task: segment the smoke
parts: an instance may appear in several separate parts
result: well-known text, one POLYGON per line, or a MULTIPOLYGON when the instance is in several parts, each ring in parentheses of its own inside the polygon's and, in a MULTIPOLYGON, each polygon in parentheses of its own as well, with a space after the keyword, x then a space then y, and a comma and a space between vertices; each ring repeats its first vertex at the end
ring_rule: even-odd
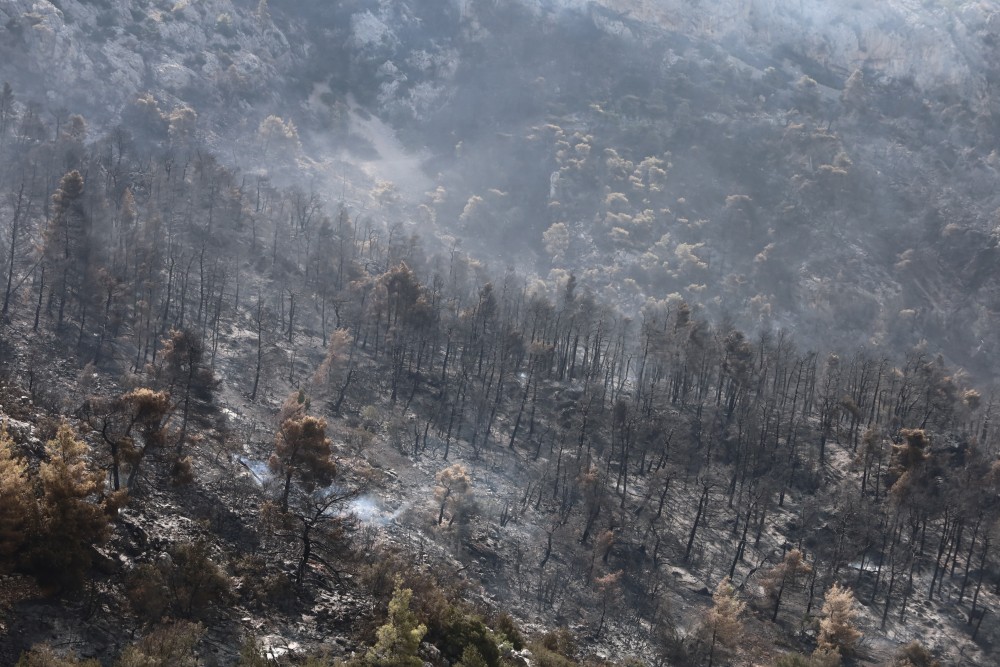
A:
MULTIPOLYGON (((972 114, 991 108, 987 74, 995 59, 987 38, 996 32, 998 19, 989 3, 849 2, 826 0, 557 0, 333 3, 273 0, 266 17, 222 0, 219 15, 203 15, 195 2, 168 14, 131 12, 118 0, 101 11, 77 0, 39 3, 33 19, 24 3, 0 7, 12 39, 0 45, 0 79, 10 78, 20 99, 43 96, 46 115, 82 111, 95 135, 113 127, 147 85, 163 115, 188 105, 198 113, 194 136, 240 170, 320 196, 332 211, 339 203, 384 230, 401 223, 437 251, 437 237, 482 259, 516 267, 528 282, 573 273, 582 286, 629 309, 668 293, 686 293, 717 315, 727 310, 745 314, 744 326, 801 323, 800 329, 835 340, 896 337, 891 320, 901 310, 923 311, 896 286, 872 287, 903 280, 879 257, 900 254, 891 244, 915 231, 912 212, 940 204, 916 190, 939 190, 945 171, 991 138, 951 129, 941 111, 966 104, 972 114), (614 179, 606 150, 627 162, 663 161, 664 183, 642 190, 614 179), (297 128, 298 141, 263 140, 257 130, 271 116, 270 127, 297 128), (855 101, 841 102, 842 88, 856 70, 865 73, 855 101), (866 291, 897 299, 882 308, 844 296, 866 291), (146 34, 170 37, 132 54, 127 40, 146 34), (903 119, 900 128, 919 126, 909 137, 871 119, 880 116, 903 119), (724 207, 732 195, 753 197, 754 210, 724 207), (471 216, 462 213, 476 197, 483 203, 471 216), (843 194, 852 182, 864 193, 843 194)), ((993 180, 984 166, 957 185, 954 200, 984 201, 983 212, 998 207, 962 189, 993 180)), ((975 330, 976 341, 992 334, 975 330)))
POLYGON ((384 508, 379 498, 369 495, 365 495, 352 500, 348 508, 347 512, 356 516, 361 523, 381 527, 386 526, 401 516, 408 507, 405 503, 395 510, 389 510, 384 508))

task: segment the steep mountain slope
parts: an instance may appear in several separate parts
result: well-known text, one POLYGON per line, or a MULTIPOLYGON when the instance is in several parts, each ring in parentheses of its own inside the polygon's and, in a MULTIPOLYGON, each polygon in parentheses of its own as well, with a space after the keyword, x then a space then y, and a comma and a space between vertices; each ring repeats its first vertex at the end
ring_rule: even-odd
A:
MULTIPOLYGON (((925 338, 971 372, 989 374, 995 354, 993 247, 996 166, 992 150, 997 14, 987 2, 936 6, 925 3, 731 2, 706 7, 696 3, 593 2, 420 4, 360 2, 319 5, 296 3, 80 3, 4 3, 6 78, 57 118, 62 108, 83 111, 95 130, 112 127, 138 93, 151 91, 165 109, 188 105, 198 111, 200 135, 245 168, 249 161, 283 183, 311 183, 368 207, 371 182, 354 167, 378 154, 353 106, 369 110, 394 126, 414 152, 407 169, 423 164, 431 180, 418 179, 418 188, 441 188, 427 201, 402 182, 423 234, 484 238, 490 251, 544 279, 552 269, 576 272, 585 285, 636 310, 649 299, 679 292, 748 326, 794 327, 805 340, 846 345, 885 340, 904 346, 925 338), (295 123, 303 143, 298 175, 266 148, 262 122, 270 113, 295 123), (635 185, 622 173, 651 166, 660 182, 635 185), (553 239, 566 239, 540 253, 551 226, 553 239), (917 262, 920 276, 900 270, 917 262)), ((374 178, 400 181, 400 168, 374 178)))
MULTIPOLYGON (((7 662, 40 641, 112 662, 170 637, 198 664, 267 664, 258 644, 287 662, 324 651, 371 665, 392 637, 425 629, 420 657, 433 665, 605 663, 684 664, 884 664, 913 639, 950 664, 990 665, 998 638, 998 442, 992 380, 1000 338, 997 320, 996 10, 988 3, 514 2, 8 0, 0 3, 0 78, 13 84, 0 100, 0 236, 4 313, 0 326, 0 412, 15 437, 1 448, 4 539, 0 555, 7 628, 0 654, 7 662), (87 537, 64 541, 51 527, 63 509, 110 519, 87 537), (61 456, 77 477, 56 494, 51 471, 61 456), (62 547, 66 580, 47 571, 62 547), (413 619, 402 609, 403 587, 413 588, 413 619)), ((913 645, 909 664, 932 664, 913 645)))

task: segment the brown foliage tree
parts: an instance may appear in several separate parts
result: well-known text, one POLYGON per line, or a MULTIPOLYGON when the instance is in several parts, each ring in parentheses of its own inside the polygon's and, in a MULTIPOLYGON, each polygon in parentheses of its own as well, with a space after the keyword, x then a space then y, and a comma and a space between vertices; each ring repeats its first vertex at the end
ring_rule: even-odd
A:
POLYGON ((771 618, 772 622, 777 620, 782 598, 787 589, 797 584, 800 578, 812 573, 812 567, 805 561, 804 556, 799 549, 791 549, 784 556, 782 561, 764 576, 762 584, 768 596, 774 601, 774 605, 771 618))
POLYGON ((332 442, 326 435, 327 421, 324 419, 302 414, 297 414, 283 420, 275 439, 275 449, 268 462, 269 467, 274 473, 282 476, 284 480, 281 498, 281 511, 287 512, 289 495, 293 477, 297 477, 306 489, 310 491, 319 486, 325 486, 332 482, 336 473, 336 466, 331 459, 332 442))
POLYGON ((464 466, 456 463, 438 472, 436 476, 437 486, 434 493, 440 504, 437 522, 439 526, 443 521, 444 513, 450 499, 454 506, 468 493, 471 487, 471 481, 464 466))
POLYGON ((195 649, 205 631, 201 624, 187 621, 171 621, 155 628, 134 644, 125 649, 114 667, 196 667, 201 663, 195 649))
POLYGON ((123 463, 129 466, 127 488, 133 488, 145 455, 160 448, 165 438, 165 424, 171 413, 169 394, 146 388, 139 388, 110 399, 93 397, 84 404, 82 412, 87 424, 102 437, 111 458, 111 474, 114 491, 121 489, 120 470, 123 463))
POLYGON ((706 613, 702 623, 701 631, 707 636, 708 647, 708 666, 712 667, 718 647, 733 648, 739 644, 743 634, 743 622, 741 618, 747 604, 736 598, 736 592, 727 576, 717 586, 713 595, 713 606, 706 613))
POLYGON ((24 543, 26 530, 35 510, 35 505, 26 463, 16 457, 15 446, 7 430, 6 423, 0 426, 0 568, 18 554, 24 543))
POLYGON ((905 494, 911 489, 915 482, 921 466, 930 456, 929 451, 930 443, 926 432, 922 429, 904 429, 899 432, 904 439, 901 444, 893 445, 892 450, 890 467, 888 473, 888 486, 891 491, 898 496, 905 494))
POLYGON ((857 614, 854 608, 855 599, 852 591, 835 583, 826 593, 825 600, 822 610, 823 617, 819 625, 819 634, 817 640, 817 651, 829 653, 836 653, 842 656, 848 656, 852 655, 862 634, 854 625, 854 620, 857 614))
POLYGON ((100 663, 97 659, 81 660, 74 655, 63 655, 58 653, 46 644, 32 646, 30 651, 22 655, 17 663, 17 667, 100 667, 100 663))
POLYGON ((40 464, 39 473, 42 493, 39 511, 39 523, 33 546, 27 555, 26 566, 45 584, 72 587, 82 583, 84 573, 91 564, 92 546, 105 540, 108 534, 108 506, 102 497, 104 490, 103 474, 93 470, 87 459, 89 448, 68 423, 62 422, 55 436, 45 445, 47 460, 40 464))
POLYGON ((919 641, 915 640, 900 648, 890 663, 888 667, 940 667, 940 662, 934 658, 932 654, 919 641))

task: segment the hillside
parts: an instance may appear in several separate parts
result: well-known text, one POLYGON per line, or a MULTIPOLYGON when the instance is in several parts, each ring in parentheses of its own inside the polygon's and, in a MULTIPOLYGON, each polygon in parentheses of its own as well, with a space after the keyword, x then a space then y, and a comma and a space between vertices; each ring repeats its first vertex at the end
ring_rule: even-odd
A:
POLYGON ((998 655, 1000 447, 995 433, 996 267, 996 11, 988 3, 658 2, 317 2, 0 1, 0 270, 0 662, 10 665, 211 665, 774 665, 782 667, 992 665, 998 655))

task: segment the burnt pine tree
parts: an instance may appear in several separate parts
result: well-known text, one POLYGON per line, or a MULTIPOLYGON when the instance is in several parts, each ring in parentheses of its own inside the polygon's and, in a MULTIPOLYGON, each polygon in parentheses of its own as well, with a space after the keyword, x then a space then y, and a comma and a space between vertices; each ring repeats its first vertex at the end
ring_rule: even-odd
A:
POLYGON ((739 600, 729 578, 725 577, 717 586, 713 594, 713 607, 706 612, 702 622, 701 630, 705 635, 704 639, 708 644, 708 667, 712 667, 719 647, 728 649, 737 647, 742 639, 743 631, 743 622, 741 618, 746 606, 744 602, 739 600))
POLYGON ((161 447, 166 434, 165 427, 171 412, 170 398, 167 393, 145 388, 139 388, 112 398, 91 397, 83 406, 83 417, 91 428, 98 433, 105 444, 111 460, 110 467, 111 479, 115 492, 121 488, 121 471, 123 464, 128 466, 127 488, 133 489, 146 454, 161 447))
POLYGON ((214 395, 218 382, 211 367, 205 363, 203 346, 197 335, 188 330, 172 330, 165 341, 161 365, 158 371, 181 416, 181 425, 176 447, 176 459, 181 461, 191 419, 195 418, 199 426, 206 427, 211 426, 211 417, 215 415, 217 409, 214 403, 214 395))
POLYGON ((789 589, 797 585, 801 577, 809 575, 812 571, 812 567, 806 562, 803 553, 798 549, 791 549, 784 556, 782 561, 766 574, 762 583, 767 594, 774 602, 771 618, 772 622, 776 621, 784 593, 789 589))
POLYGON ((15 199, 12 196, 13 214, 10 218, 7 229, 8 243, 4 249, 7 255, 6 260, 6 276, 3 288, 4 294, 0 308, 0 317, 5 318, 9 315, 11 302, 17 288, 28 276, 24 275, 15 285, 14 279, 18 269, 19 257, 29 256, 29 239, 25 231, 28 214, 31 204, 30 194, 25 199, 25 185, 22 181, 15 199))
POLYGON ((79 171, 73 170, 63 176, 56 191, 52 196, 53 210, 45 235, 44 263, 48 273, 54 277, 50 293, 50 306, 53 299, 58 300, 58 322, 61 327, 64 317, 67 298, 75 296, 78 304, 82 330, 85 323, 86 312, 85 301, 89 293, 87 282, 90 260, 89 226, 90 222, 83 206, 84 180, 79 171))
POLYGON ((16 117, 14 109, 14 95, 13 90, 9 83, 5 81, 0 89, 0 153, 4 152, 3 151, 8 131, 16 117))
POLYGON ((311 563, 339 579, 339 574, 335 562, 344 559, 345 552, 349 550, 349 533, 354 527, 353 519, 342 511, 346 504, 361 493, 361 489, 343 489, 336 485, 307 492, 303 491, 293 494, 289 509, 289 523, 295 525, 295 530, 288 532, 288 537, 294 537, 300 546, 295 578, 296 585, 302 586, 311 563))
POLYGON ((332 443, 326 434, 327 423, 325 419, 319 418, 299 413, 284 419, 275 437, 275 447, 268 463, 270 469, 283 478, 281 501, 281 509, 283 513, 288 511, 288 501, 293 477, 297 477, 307 491, 313 491, 316 487, 329 485, 334 479, 336 472, 336 466, 330 458, 332 443))
POLYGON ((450 499, 453 505, 459 505, 471 488, 471 482, 467 470, 460 464, 454 464, 436 473, 437 485, 435 489, 435 495, 440 503, 437 522, 439 526, 443 521, 445 510, 450 499))

